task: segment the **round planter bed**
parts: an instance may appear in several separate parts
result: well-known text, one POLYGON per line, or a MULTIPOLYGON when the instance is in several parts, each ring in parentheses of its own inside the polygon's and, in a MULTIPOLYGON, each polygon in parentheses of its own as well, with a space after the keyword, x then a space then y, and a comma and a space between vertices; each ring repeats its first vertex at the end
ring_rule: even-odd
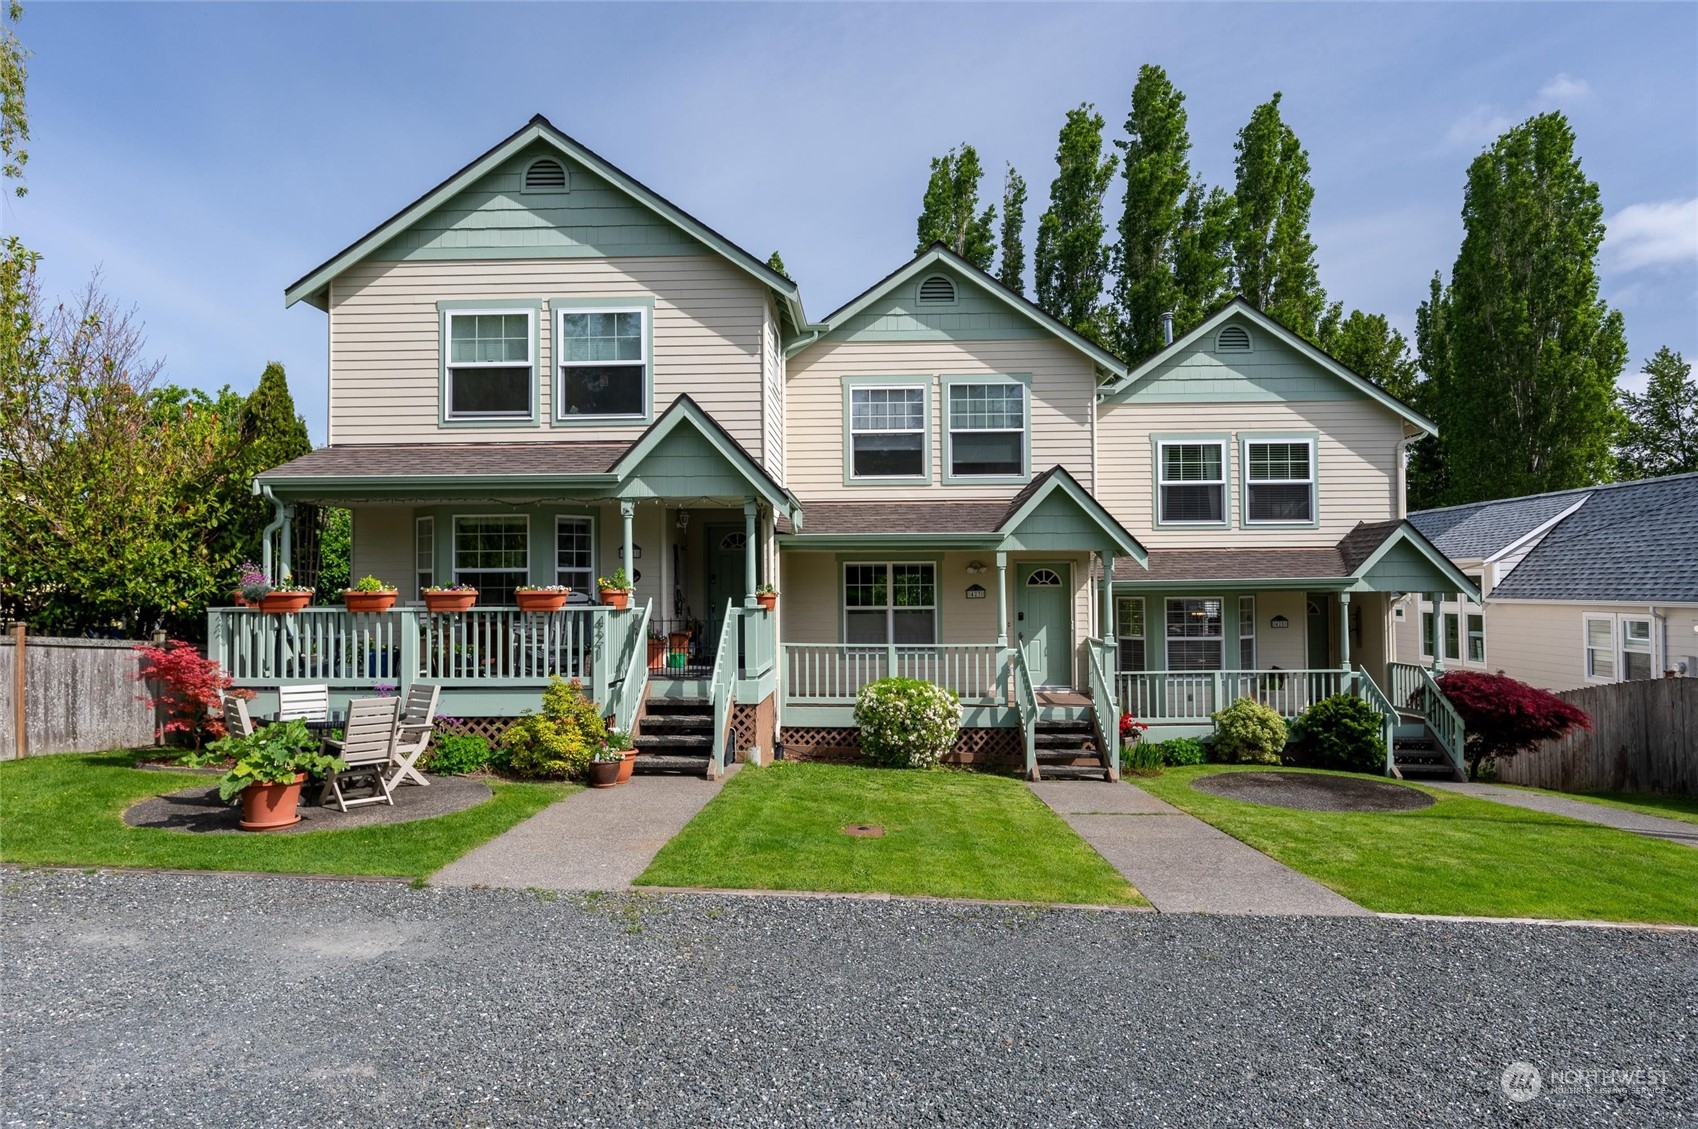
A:
MULTIPOLYGON (((333 806, 316 806, 319 784, 309 780, 304 787, 299 822, 267 834, 284 835, 313 831, 326 831, 418 821, 468 809, 492 798, 493 793, 485 782, 473 778, 429 776, 431 787, 402 786, 395 789, 396 805, 372 804, 357 806, 344 814, 333 806)), ((139 801, 123 811, 123 821, 127 826, 156 828, 188 833, 249 834, 239 829, 240 803, 220 801, 217 786, 199 785, 139 801)))
POLYGON ((1198 777, 1190 782, 1193 789, 1221 797, 1269 806, 1302 810, 1350 812, 1393 812, 1418 810, 1435 804, 1434 796, 1415 788, 1372 778, 1301 772, 1245 771, 1215 773, 1198 777))

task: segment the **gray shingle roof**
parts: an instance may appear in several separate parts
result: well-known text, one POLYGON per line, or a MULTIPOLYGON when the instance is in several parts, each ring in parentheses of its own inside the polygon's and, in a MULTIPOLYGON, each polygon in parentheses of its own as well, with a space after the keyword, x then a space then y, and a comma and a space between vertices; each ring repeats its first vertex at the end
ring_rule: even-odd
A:
POLYGON ((530 442, 522 443, 448 443, 348 445, 323 447, 263 473, 262 478, 368 478, 469 475, 574 475, 607 473, 632 444, 616 442, 530 442))
POLYGON ((1580 501, 1595 488, 1581 489, 1420 511, 1408 515, 1410 522, 1452 560, 1484 559, 1503 549, 1580 501))

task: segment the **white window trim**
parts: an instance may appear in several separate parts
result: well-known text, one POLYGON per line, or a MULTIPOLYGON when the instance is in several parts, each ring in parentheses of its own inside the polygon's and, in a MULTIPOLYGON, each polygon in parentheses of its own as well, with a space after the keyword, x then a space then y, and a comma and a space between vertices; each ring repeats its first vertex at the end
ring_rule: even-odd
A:
POLYGON ((1485 614, 1483 608, 1478 608, 1470 603, 1465 605, 1462 611, 1463 654, 1462 659, 1466 664, 1484 667, 1489 665, 1489 653, 1486 636, 1485 614), (1480 639, 1481 645, 1481 657, 1477 660, 1470 657, 1468 653, 1472 634, 1468 627, 1468 618, 1478 616, 1481 621, 1480 639))
POLYGON ((514 569, 460 568, 458 562, 458 525, 463 520, 495 519, 508 520, 521 520, 525 521, 526 563, 519 584, 529 584, 530 560, 532 545, 530 522, 528 515, 508 513, 463 513, 452 515, 450 521, 450 534, 449 553, 450 573, 454 583, 460 583, 461 573, 518 572, 514 569))
POLYGON ((452 423, 519 423, 535 421, 537 411, 537 311, 534 307, 493 305, 485 307, 443 309, 442 328, 443 387, 442 420, 452 423), (528 403, 524 412, 495 412, 457 413, 452 411, 454 372, 459 369, 500 368, 516 368, 520 362, 454 362, 452 358, 452 325, 455 318, 477 316, 512 316, 523 315, 527 320, 526 335, 528 359, 525 363, 530 369, 528 403))
POLYGON ((1168 671, 1174 671, 1170 656, 1171 642, 1200 642, 1215 641, 1220 644, 1220 666, 1201 670, 1188 670, 1176 672, 1183 674, 1208 673, 1225 669, 1225 642, 1228 637, 1225 633, 1225 613, 1227 604, 1223 595, 1204 595, 1167 596, 1163 601, 1163 668, 1168 671), (1216 601, 1220 607, 1220 634, 1212 636, 1172 636, 1168 635, 1167 616, 1168 605, 1175 602, 1206 601, 1216 601))
MULTIPOLYGON (((941 593, 939 588, 941 567, 937 561, 928 560, 842 561, 839 571, 838 599, 840 618, 839 624, 840 638, 845 646, 868 647, 936 645, 940 632, 941 609, 938 601, 941 593), (884 608, 886 623, 887 643, 850 643, 847 638, 847 625, 849 609, 847 602, 847 572, 850 567, 870 567, 884 567, 887 571, 887 602, 884 608), (924 606, 909 605, 899 609, 906 611, 928 611, 932 612, 933 636, 929 644, 894 644, 894 613, 899 607, 893 603, 894 589, 893 570, 897 567, 924 567, 932 569, 933 604, 924 606)), ((857 611, 871 611, 871 608, 858 608, 857 611)))
POLYGON ((1256 598, 1252 595, 1241 595, 1238 600, 1238 612, 1237 635, 1239 650, 1238 661, 1242 670, 1256 670, 1259 657, 1256 630, 1256 598), (1243 645, 1246 639, 1250 641, 1251 661, 1247 666, 1243 664, 1243 645), (1249 631, 1246 635, 1244 628, 1244 612, 1247 604, 1249 611, 1249 631))
POLYGON ((1156 492, 1154 504, 1157 525, 1161 527, 1178 527, 1225 528, 1230 525, 1229 456, 1230 447, 1226 441, 1216 438, 1204 438, 1192 439, 1157 439, 1156 492), (1170 519, 1165 516, 1162 489, 1168 485, 1218 485, 1221 492, 1221 519, 1210 521, 1185 521, 1170 519), (1165 477, 1165 449, 1177 446, 1212 446, 1216 446, 1220 454, 1220 478, 1216 480, 1179 480, 1170 482, 1165 477))
POLYGON ((553 409, 556 422, 596 422, 623 423, 644 421, 649 418, 654 390, 654 377, 650 346, 652 309, 644 305, 578 306, 560 304, 551 307, 553 334, 553 409), (635 413, 607 414, 568 413, 563 410, 565 403, 564 390, 566 368, 618 366, 641 366, 643 383, 641 405, 635 413), (642 355, 640 360, 594 361, 566 361, 561 359, 564 339, 563 323, 566 316, 633 313, 643 319, 638 337, 642 355))
POLYGON ((1623 614, 1617 614, 1616 645, 1616 666, 1618 681, 1628 681, 1626 655, 1630 653, 1647 655, 1650 665, 1650 678, 1655 679, 1659 675, 1656 657, 1656 624, 1654 618, 1647 614, 1623 614), (1626 627, 1628 623, 1644 623, 1647 628, 1644 650, 1634 648, 1630 652, 1626 627))
POLYGON ((1318 524, 1318 485, 1317 444, 1313 437, 1274 437, 1254 436, 1241 439, 1241 482, 1243 493, 1243 521, 1246 526, 1269 527, 1312 527, 1318 524), (1283 520, 1255 519, 1251 516, 1251 502, 1250 491, 1252 485, 1307 485, 1309 490, 1310 516, 1306 518, 1283 520), (1251 467, 1250 448, 1255 445, 1268 445, 1272 444, 1291 445, 1302 444, 1308 448, 1308 462, 1309 474, 1307 479, 1268 479, 1252 480, 1250 476, 1251 467))
POLYGON ((1582 614, 1582 645, 1581 652, 1582 674, 1588 683, 1607 684, 1619 681, 1619 658, 1615 615, 1606 613, 1592 614, 1582 614), (1592 673, 1591 653, 1595 650, 1590 641, 1590 624, 1595 621, 1607 624, 1610 632, 1607 650, 1612 666, 1612 673, 1608 676, 1600 676, 1592 673))
MULTIPOLYGON (((597 559, 599 555, 598 524, 595 515, 579 514, 556 514, 554 526, 555 534, 553 543, 554 575, 554 583, 561 584, 560 575, 563 570, 560 565, 559 548, 559 532, 561 524, 567 521, 587 523, 589 528, 590 561, 588 586, 582 592, 587 603, 596 603, 597 595, 593 589, 598 573, 597 559)), ((575 599, 581 592, 575 588, 572 594, 575 599)))
POLYGON ((1431 659, 1439 642, 1439 632, 1441 628, 1438 612, 1428 603, 1423 600, 1418 607, 1417 626, 1418 640, 1421 657, 1431 659), (1426 629, 1426 618, 1429 614, 1434 617, 1434 641, 1432 646, 1428 645, 1426 629))
POLYGON ((415 517, 414 562, 414 599, 422 601, 422 589, 435 583, 436 569, 435 564, 436 558, 435 519, 432 515, 415 517), (428 546, 429 556, 428 567, 420 567, 418 554, 420 537, 425 537, 428 546), (428 579, 421 583, 421 578, 428 574, 428 579))
POLYGON ((1025 381, 999 378, 952 377, 945 380, 943 387, 942 419, 944 442, 944 482, 1024 482, 1030 477, 1031 453, 1032 396, 1025 381), (1020 397, 1022 422, 1020 428, 955 428, 952 423, 952 399, 956 389, 993 386, 1012 386, 1020 389, 1020 397), (967 474, 956 471, 954 463, 954 438, 957 433, 965 435, 980 434, 1004 435, 1017 433, 1020 437, 1020 466, 1018 471, 1009 473, 967 474))
POLYGON ((1118 665, 1119 659, 1119 644, 1124 641, 1139 641, 1143 644, 1144 653, 1141 671, 1149 667, 1149 645, 1148 602, 1144 596, 1116 596, 1114 602, 1113 641, 1115 645, 1115 657, 1118 665), (1143 626, 1139 634, 1122 634, 1120 630, 1121 618, 1121 607, 1123 603, 1129 604, 1136 603, 1139 608, 1139 620, 1143 626))
POLYGON ((845 430, 849 445, 846 453, 846 477, 849 482, 882 483, 930 483, 930 432, 931 390, 929 384, 923 382, 883 384, 854 384, 847 387, 845 430), (856 473, 854 440, 857 435, 915 435, 920 435, 921 470, 916 474, 874 475, 856 473), (859 430, 855 427, 854 416, 855 395, 862 391, 915 392, 920 393, 921 421, 919 428, 893 430, 888 428, 859 430))

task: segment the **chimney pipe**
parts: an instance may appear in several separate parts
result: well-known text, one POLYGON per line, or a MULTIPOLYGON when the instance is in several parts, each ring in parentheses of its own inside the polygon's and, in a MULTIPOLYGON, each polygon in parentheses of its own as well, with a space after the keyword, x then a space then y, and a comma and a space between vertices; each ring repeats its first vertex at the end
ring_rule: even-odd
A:
POLYGON ((1174 337, 1174 311, 1166 311, 1161 314, 1161 322, 1164 347, 1172 344, 1174 337))

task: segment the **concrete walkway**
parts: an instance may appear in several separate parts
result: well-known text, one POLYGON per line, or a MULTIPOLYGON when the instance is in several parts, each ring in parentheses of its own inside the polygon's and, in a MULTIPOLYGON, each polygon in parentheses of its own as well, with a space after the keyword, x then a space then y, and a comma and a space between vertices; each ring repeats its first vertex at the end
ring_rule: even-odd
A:
POLYGON ((1652 837, 1657 837, 1698 849, 1698 824, 1690 823, 1619 808, 1535 792, 1476 783, 1440 782, 1423 782, 1430 786, 1520 808, 1558 815, 1652 837))
POLYGON ((1055 781, 1029 784, 1033 792, 1051 807, 1160 911, 1261 915, 1367 915, 1369 911, 1208 824, 1131 785, 1086 781, 1055 781))
POLYGON ((553 805, 443 868, 429 879, 433 885, 609 891, 626 889, 647 867, 657 853, 719 791, 720 784, 694 776, 638 775, 619 788, 583 790, 553 805))

